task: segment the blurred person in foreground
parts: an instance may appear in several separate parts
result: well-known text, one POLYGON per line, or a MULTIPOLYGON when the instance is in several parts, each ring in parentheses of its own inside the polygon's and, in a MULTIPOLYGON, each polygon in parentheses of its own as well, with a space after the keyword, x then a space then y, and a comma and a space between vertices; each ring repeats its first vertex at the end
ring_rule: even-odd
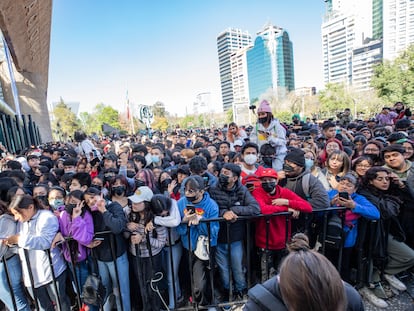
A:
POLYGON ((342 281, 338 272, 331 262, 321 254, 309 248, 309 242, 307 236, 301 233, 292 236, 292 239, 288 246, 289 254, 280 265, 279 274, 273 277, 264 283, 257 285, 248 291, 249 298, 244 308, 245 311, 262 310, 275 310, 280 311, 284 310, 307 311, 336 311, 351 310, 355 311, 364 310, 364 308, 361 297, 353 287, 347 283, 342 281), (272 305, 267 305, 270 301, 272 305))

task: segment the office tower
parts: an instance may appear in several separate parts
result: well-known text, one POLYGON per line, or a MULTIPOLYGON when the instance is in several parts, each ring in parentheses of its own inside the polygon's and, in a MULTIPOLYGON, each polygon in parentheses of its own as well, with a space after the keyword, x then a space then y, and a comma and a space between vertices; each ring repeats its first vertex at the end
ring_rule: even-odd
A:
POLYGON ((285 97, 288 92, 294 90, 295 86, 294 75, 293 48, 287 32, 283 29, 268 23, 257 35, 253 47, 247 51, 247 67, 250 102, 258 101, 262 95, 270 91, 276 98, 281 99, 285 97))
POLYGON ((223 110, 226 111, 232 108, 233 102, 233 90, 231 70, 231 57, 232 53, 244 47, 251 45, 252 41, 250 34, 239 29, 233 28, 229 28, 217 35, 217 45, 219 62, 219 66, 221 86, 223 107, 223 110))
POLYGON ((374 40, 382 39, 383 37, 383 0, 372 0, 372 11, 373 29, 373 33, 372 35, 374 40))
POLYGON ((389 60, 394 60, 403 51, 407 49, 410 45, 414 43, 414 1, 410 0, 383 0, 383 37, 384 59, 389 60))
MULTIPOLYGON (((322 44, 324 69, 324 83, 343 83, 347 85, 353 85, 353 76, 356 72, 359 80, 358 85, 366 86, 366 77, 372 70, 372 64, 377 60, 379 52, 377 42, 371 46, 373 27, 373 0, 332 0, 327 1, 326 12, 322 25, 322 44), (365 50, 360 48, 365 48, 375 55, 370 55, 366 58, 363 57, 365 50), (353 67, 353 61, 355 56, 358 60, 358 64, 356 68, 353 67), (360 49, 355 54, 353 49, 360 49), (365 71, 362 74, 361 70, 365 71)), ((376 17, 376 26, 378 32, 378 17, 376 17)))

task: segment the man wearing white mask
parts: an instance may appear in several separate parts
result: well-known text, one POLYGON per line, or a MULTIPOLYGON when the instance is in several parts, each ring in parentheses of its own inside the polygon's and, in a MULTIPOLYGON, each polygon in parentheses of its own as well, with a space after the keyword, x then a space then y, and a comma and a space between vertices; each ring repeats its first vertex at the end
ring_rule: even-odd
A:
POLYGON ((244 145, 241 150, 242 158, 243 156, 243 161, 241 165, 242 175, 241 173, 242 178, 248 175, 254 174, 256 172, 258 165, 259 167, 258 160, 258 153, 259 149, 257 144, 250 142, 244 145))

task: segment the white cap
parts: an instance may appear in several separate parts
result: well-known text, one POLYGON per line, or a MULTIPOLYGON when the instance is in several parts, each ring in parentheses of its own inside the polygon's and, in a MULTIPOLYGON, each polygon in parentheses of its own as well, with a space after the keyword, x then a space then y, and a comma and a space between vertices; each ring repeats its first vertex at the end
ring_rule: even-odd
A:
POLYGON ((133 203, 139 203, 145 201, 146 201, 150 202, 152 198, 153 194, 152 190, 148 187, 146 186, 142 186, 138 188, 133 195, 128 197, 132 202, 133 203))

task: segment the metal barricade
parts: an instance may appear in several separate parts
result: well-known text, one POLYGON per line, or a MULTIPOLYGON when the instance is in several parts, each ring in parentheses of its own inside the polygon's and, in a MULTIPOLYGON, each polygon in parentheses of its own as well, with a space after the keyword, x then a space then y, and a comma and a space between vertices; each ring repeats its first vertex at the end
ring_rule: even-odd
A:
MULTIPOLYGON (((227 242, 229 269, 229 300, 224 302, 216 300, 215 285, 219 283, 215 274, 214 258, 211 258, 212 254, 210 251, 210 259, 206 267, 209 278, 209 284, 210 294, 212 298, 212 304, 207 306, 201 306, 196 303, 194 299, 190 304, 184 307, 177 308, 176 286, 173 280, 173 293, 175 310, 201 310, 212 306, 223 307, 244 304, 245 300, 235 300, 233 296, 234 294, 233 273, 231 267, 231 256, 230 223, 222 218, 216 218, 214 219, 202 219, 199 223, 205 223, 208 230, 208 239, 210 242, 211 234, 211 222, 225 223, 227 227, 227 242)), ((265 215, 251 216, 239 216, 237 220, 244 222, 246 235, 244 243, 243 257, 245 255, 245 265, 246 269, 245 274, 248 289, 256 283, 254 272, 254 263, 250 252, 255 244, 254 237, 251 233, 252 228, 258 219, 265 219, 266 229, 266 243, 265 252, 269 251, 269 245, 271 220, 275 217, 285 217, 285 244, 289 241, 290 235, 290 212, 284 212, 265 215)), ((325 253, 326 249, 325 240, 329 214, 333 212, 340 213, 343 227, 345 223, 345 207, 328 207, 330 208, 315 210, 313 214, 318 213, 322 220, 321 241, 320 253, 325 253)), ((194 278, 192 262, 196 245, 191 245, 190 230, 186 230, 189 244, 188 258, 189 262, 188 270, 190 281, 191 296, 195 298, 194 287, 194 278)), ((109 239, 110 252, 115 263, 115 269, 119 291, 120 291, 119 276, 118 270, 116 264, 116 241, 113 235, 109 230, 102 232, 97 232, 95 236, 104 236, 109 239)), ((362 275, 359 279, 369 280, 373 268, 372 259, 372 247, 365 251, 364 263, 366 264, 364 272, 358 271, 362 275)), ((81 285, 77 282, 76 269, 74 268, 76 264, 75 259, 71 255, 71 270, 76 288, 78 305, 81 306, 81 285)), ((172 252, 172 243, 168 246, 170 249, 168 261, 171 266, 172 276, 174 281, 177 276, 174 273, 174 258, 172 252)), ((53 267, 50 250, 46 250, 53 277, 53 286, 56 293, 58 292, 55 276, 53 272, 53 267)), ((34 282, 29 260, 27 255, 28 250, 24 250, 31 284, 33 289, 34 282)), ((338 251, 338 259, 337 268, 341 269, 342 246, 338 251)), ((375 233, 373 229, 368 237, 371 246, 375 233)), ((60 297, 57 295, 56 307, 60 310, 60 297)), ((168 232, 169 241, 171 241, 171 228, 167 228, 168 232)), ((376 221, 369 221, 369 226, 376 226, 376 221)), ((35 296, 36 309, 39 309, 38 301, 35 296)), ((72 238, 67 238, 66 243, 72 238)), ((121 304, 122 300, 120 296, 121 304)))

